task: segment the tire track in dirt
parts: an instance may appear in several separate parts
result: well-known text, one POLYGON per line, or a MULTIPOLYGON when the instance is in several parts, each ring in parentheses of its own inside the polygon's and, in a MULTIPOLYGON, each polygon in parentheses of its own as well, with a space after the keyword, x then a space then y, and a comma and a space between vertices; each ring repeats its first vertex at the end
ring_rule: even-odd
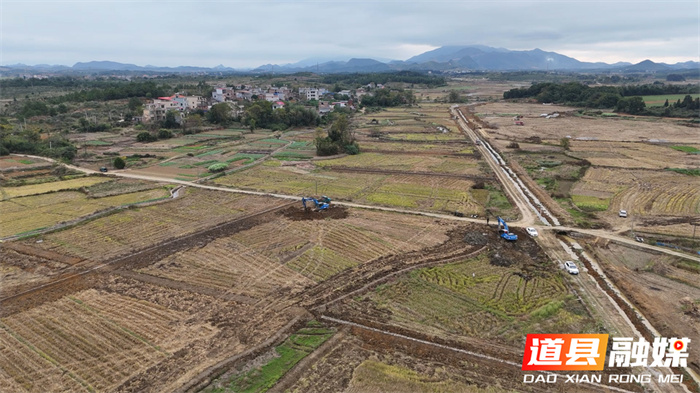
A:
POLYGON ((44 303, 56 300, 66 295, 91 287, 92 276, 102 272, 109 272, 121 269, 136 269, 144 267, 175 253, 200 245, 208 243, 218 238, 249 229, 265 221, 265 216, 292 205, 296 202, 289 202, 227 222, 215 226, 207 229, 160 243, 121 257, 111 260, 70 276, 61 278, 4 298, 0 300, 0 317, 5 317, 27 308, 33 308, 44 303))
POLYGON ((113 273, 120 276, 142 282, 159 286, 218 298, 224 300, 247 304, 255 304, 259 300, 247 296, 228 293, 219 289, 209 287, 205 287, 161 277, 154 276, 133 271, 125 270, 117 270, 113 273))

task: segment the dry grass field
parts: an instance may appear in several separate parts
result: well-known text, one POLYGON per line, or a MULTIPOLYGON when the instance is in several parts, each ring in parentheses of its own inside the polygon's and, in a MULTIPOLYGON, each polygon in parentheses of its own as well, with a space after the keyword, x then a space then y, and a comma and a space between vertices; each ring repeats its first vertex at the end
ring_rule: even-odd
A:
POLYGON ((271 202, 268 198, 230 194, 225 194, 204 190, 188 189, 185 195, 168 203, 129 210, 92 221, 68 231, 56 232, 42 237, 43 242, 36 246, 42 249, 95 261, 105 260, 143 248, 240 217, 247 213, 262 210, 266 207, 272 207, 278 200, 267 206, 264 204, 271 202))

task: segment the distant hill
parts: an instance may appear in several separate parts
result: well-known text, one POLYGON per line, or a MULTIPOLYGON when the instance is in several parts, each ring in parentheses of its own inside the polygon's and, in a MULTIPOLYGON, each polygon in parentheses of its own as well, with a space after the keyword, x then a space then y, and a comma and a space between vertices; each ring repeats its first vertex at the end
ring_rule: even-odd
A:
POLYGON ((79 62, 71 67, 46 65, 28 66, 23 64, 9 65, 0 68, 2 74, 14 73, 19 74, 30 72, 84 73, 126 72, 177 73, 226 73, 239 72, 262 73, 288 73, 303 72, 336 73, 385 72, 403 70, 449 72, 454 71, 596 71, 629 72, 665 72, 677 70, 700 70, 700 63, 691 61, 670 65, 646 60, 637 64, 621 62, 613 64, 584 62, 555 52, 550 52, 539 49, 517 51, 480 45, 471 45, 441 47, 412 57, 404 61, 390 60, 381 61, 370 58, 333 59, 327 58, 309 58, 295 63, 278 65, 267 64, 251 70, 238 70, 220 65, 212 68, 187 66, 163 67, 149 65, 141 66, 110 61, 101 61, 79 62))

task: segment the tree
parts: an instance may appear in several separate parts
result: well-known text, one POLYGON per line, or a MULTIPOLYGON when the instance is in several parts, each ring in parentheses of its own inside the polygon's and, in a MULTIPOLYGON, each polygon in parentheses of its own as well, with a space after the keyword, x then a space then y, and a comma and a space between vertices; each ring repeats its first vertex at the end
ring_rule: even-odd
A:
POLYGON ((116 157, 115 159, 114 157, 113 164, 114 168, 119 169, 124 169, 126 165, 126 164, 125 160, 121 157, 116 157))
POLYGON ((664 105, 662 106, 667 107, 669 106, 669 102, 668 99, 666 99, 664 105))
POLYGON ((168 139, 173 137, 173 133, 171 131, 164 129, 160 129, 158 133, 158 139, 168 139))
POLYGON ((565 150, 569 150, 570 146, 570 139, 565 137, 560 139, 560 144, 565 150))
POLYGON ((142 103, 140 99, 136 97, 132 97, 129 99, 128 106, 129 110, 133 112, 138 112, 138 110, 142 107, 142 103))
POLYGON ((174 110, 169 110, 166 114, 165 119, 162 125, 165 128, 171 129, 180 127, 179 126, 179 124, 176 119, 176 111, 174 110))
POLYGON ((678 74, 668 74, 666 78, 667 81, 685 81, 686 79, 682 75, 678 74))
POLYGON ((228 104, 224 103, 220 103, 212 106, 210 110, 207 114, 207 120, 213 124, 228 125, 232 121, 231 108, 228 104))
POLYGON ((146 143, 149 142, 153 142, 157 140, 157 137, 151 134, 150 132, 145 131, 140 133, 137 136, 137 141, 146 143))
POLYGON ((352 155, 359 154, 360 149, 354 137, 350 131, 348 117, 344 114, 339 114, 328 131, 328 136, 324 138, 321 134, 317 134, 315 141, 318 155, 322 156, 338 154, 341 151, 352 155))
POLYGON ((461 98, 458 92, 453 90, 448 95, 448 102, 451 103, 459 103, 461 102, 461 98))
POLYGON ((638 114, 645 110, 646 105, 641 97, 638 96, 634 97, 626 97, 619 100, 614 111, 619 112, 633 114, 638 114))

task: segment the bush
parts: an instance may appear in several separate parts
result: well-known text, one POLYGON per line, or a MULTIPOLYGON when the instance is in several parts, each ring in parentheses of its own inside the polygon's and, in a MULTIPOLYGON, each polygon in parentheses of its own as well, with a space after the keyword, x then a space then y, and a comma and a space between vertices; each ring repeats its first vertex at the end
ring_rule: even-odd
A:
POLYGON ((209 166, 208 169, 210 172, 215 173, 224 171, 228 166, 228 164, 224 163, 217 163, 209 166))
POLYGON ((173 137, 173 133, 171 131, 164 129, 160 129, 158 133, 158 139, 168 139, 173 137))
POLYGON ((157 141, 157 137, 153 135, 149 132, 142 132, 137 135, 137 141, 140 142, 144 142, 144 143, 157 141))
POLYGON ((119 169, 124 169, 126 165, 126 164, 125 160, 121 157, 116 157, 115 159, 114 157, 113 164, 114 168, 119 169))
POLYGON ((335 155, 339 153, 339 149, 338 145, 333 142, 330 138, 316 138, 315 142, 317 155, 322 156, 326 156, 335 155))
POLYGON ((358 144, 355 142, 351 143, 353 144, 349 144, 345 146, 344 147, 345 152, 350 155, 355 155, 360 153, 360 149, 358 144))
POLYGON ((518 143, 516 142, 513 142, 509 143, 506 147, 508 148, 519 149, 520 147, 518 143))

